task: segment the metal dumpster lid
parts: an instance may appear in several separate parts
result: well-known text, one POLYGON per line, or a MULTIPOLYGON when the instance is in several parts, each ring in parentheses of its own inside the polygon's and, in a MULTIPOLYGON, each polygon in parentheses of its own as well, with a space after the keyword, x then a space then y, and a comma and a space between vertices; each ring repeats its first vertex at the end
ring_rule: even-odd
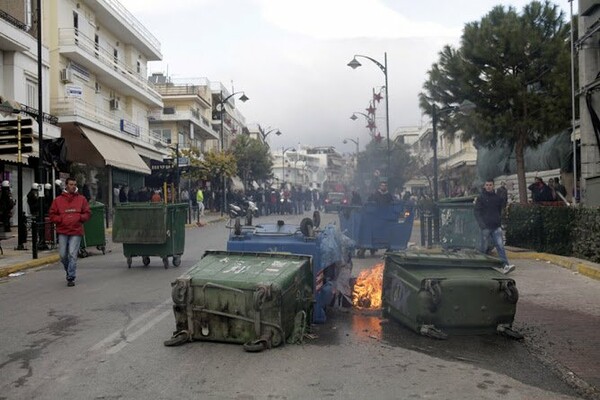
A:
POLYGON ((466 268, 481 268, 500 267, 504 264, 499 258, 493 257, 473 250, 451 251, 445 251, 441 249, 435 249, 431 250, 416 250, 402 251, 390 253, 386 253, 386 257, 399 264, 404 264, 417 265, 425 267, 454 267, 454 266, 466 268))
POLYGON ((189 276, 192 280, 210 281, 214 283, 226 282, 231 283, 235 282, 237 288, 254 288, 257 283, 276 283, 288 278, 291 271, 296 271, 304 267, 310 272, 311 257, 307 255, 300 255, 277 253, 243 252, 211 251, 207 251, 199 262, 184 275, 189 276))

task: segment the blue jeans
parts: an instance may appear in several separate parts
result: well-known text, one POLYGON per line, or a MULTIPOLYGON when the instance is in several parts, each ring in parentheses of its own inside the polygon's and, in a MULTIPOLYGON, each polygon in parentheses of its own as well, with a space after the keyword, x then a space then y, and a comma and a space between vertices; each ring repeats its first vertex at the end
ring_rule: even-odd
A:
POLYGON ((58 234, 59 250, 60 259, 66 272, 66 277, 69 282, 75 280, 76 274, 76 268, 78 252, 79 250, 82 237, 77 235, 72 235, 58 234))
POLYGON ((482 229, 481 232, 482 238, 480 252, 486 253, 489 246, 489 240, 491 239, 493 244, 496 249, 498 253, 499 258, 503 261, 505 265, 509 264, 504 247, 503 242, 503 235, 502 230, 500 227, 494 230, 488 229, 482 229))

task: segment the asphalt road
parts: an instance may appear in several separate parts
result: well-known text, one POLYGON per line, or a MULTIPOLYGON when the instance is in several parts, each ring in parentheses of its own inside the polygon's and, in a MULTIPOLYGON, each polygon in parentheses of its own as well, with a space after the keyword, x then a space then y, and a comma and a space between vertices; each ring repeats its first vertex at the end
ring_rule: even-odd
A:
MULTIPOLYGON (((519 268, 514 275, 521 293, 516 325, 527 331, 542 348, 534 352, 528 340, 519 342, 498 336, 453 337, 445 341, 437 341, 417 335, 394 322, 381 318, 379 311, 336 310, 329 313, 327 323, 314 328, 315 337, 300 345, 289 345, 256 354, 244 352, 241 346, 221 343, 196 342, 173 348, 162 345, 175 328, 171 309, 170 282, 190 268, 207 249, 225 249, 227 231, 222 223, 187 230, 185 253, 180 267, 164 270, 160 258, 152 258, 149 267, 143 267, 141 258, 135 258, 129 270, 120 245, 110 245, 106 255, 96 252, 79 262, 77 285, 73 288, 66 287, 63 270, 58 264, 27 271, 25 275, 0 281, 0 399, 162 399, 185 398, 220 399, 296 399, 317 398, 346 399, 397 399, 402 398, 453 399, 569 399, 583 396, 551 364, 551 343, 545 342, 543 319, 533 320, 526 315, 542 317, 540 309, 566 311, 578 309, 598 327, 598 283, 555 267, 548 280, 534 261, 519 268), (565 287, 577 295, 566 294, 565 287)), ((356 261, 353 275, 379 261, 375 256, 356 261)), ((337 220, 336 214, 325 214, 322 221, 337 220)), ((285 218, 290 223, 300 221, 296 218, 285 218)))

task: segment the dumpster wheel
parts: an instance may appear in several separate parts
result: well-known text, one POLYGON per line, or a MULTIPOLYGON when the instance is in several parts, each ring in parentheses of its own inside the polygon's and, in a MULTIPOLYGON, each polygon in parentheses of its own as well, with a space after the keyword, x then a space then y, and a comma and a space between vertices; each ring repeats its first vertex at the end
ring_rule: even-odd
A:
POLYGON ((144 266, 148 266, 150 263, 150 257, 148 256, 144 256, 143 255, 142 260, 144 266))
POLYGON ((366 249, 362 248, 358 248, 360 249, 357 249, 357 258, 364 258, 365 256, 366 249))
POLYGON ((430 325, 422 325, 420 328, 420 332, 422 335, 430 337, 436 339, 443 340, 447 339, 448 335, 435 327, 436 326, 430 325))
POLYGON ((97 250, 103 251, 102 252, 102 254, 105 255, 106 247, 103 245, 99 246, 96 246, 97 250))
POLYGON ((169 263, 168 257, 163 257, 162 259, 164 268, 167 269, 168 269, 169 263))
POLYGON ((180 266, 181 262, 181 255, 174 255, 172 261, 173 266, 176 267, 180 266))
POLYGON ((520 340, 524 338, 522 334, 515 330, 510 325, 506 324, 499 324, 497 327, 497 332, 502 335, 510 338, 520 340))
POLYGON ((81 258, 85 258, 88 257, 89 254, 85 248, 80 248, 78 254, 79 252, 78 256, 81 258))
POLYGON ((131 256, 127 256, 126 259, 128 267, 129 268, 131 268, 132 262, 132 258, 131 256))
POLYGON ((316 209, 313 213, 313 223, 315 228, 320 228, 321 218, 319 211, 317 210, 316 209))
POLYGON ((168 346, 169 347, 174 346, 178 346, 190 341, 190 335, 188 331, 184 330, 179 332, 174 333, 172 337, 169 339, 163 342, 164 346, 168 346))

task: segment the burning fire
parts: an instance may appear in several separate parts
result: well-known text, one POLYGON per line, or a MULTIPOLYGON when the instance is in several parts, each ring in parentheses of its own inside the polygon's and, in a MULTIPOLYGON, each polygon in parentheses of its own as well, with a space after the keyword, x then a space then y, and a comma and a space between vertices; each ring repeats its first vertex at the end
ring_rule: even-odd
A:
POLYGON ((382 295, 382 287, 384 263, 379 263, 368 269, 361 271, 354 284, 352 300, 354 306, 360 308, 368 308, 373 309, 381 307, 382 303, 381 299, 382 295))

